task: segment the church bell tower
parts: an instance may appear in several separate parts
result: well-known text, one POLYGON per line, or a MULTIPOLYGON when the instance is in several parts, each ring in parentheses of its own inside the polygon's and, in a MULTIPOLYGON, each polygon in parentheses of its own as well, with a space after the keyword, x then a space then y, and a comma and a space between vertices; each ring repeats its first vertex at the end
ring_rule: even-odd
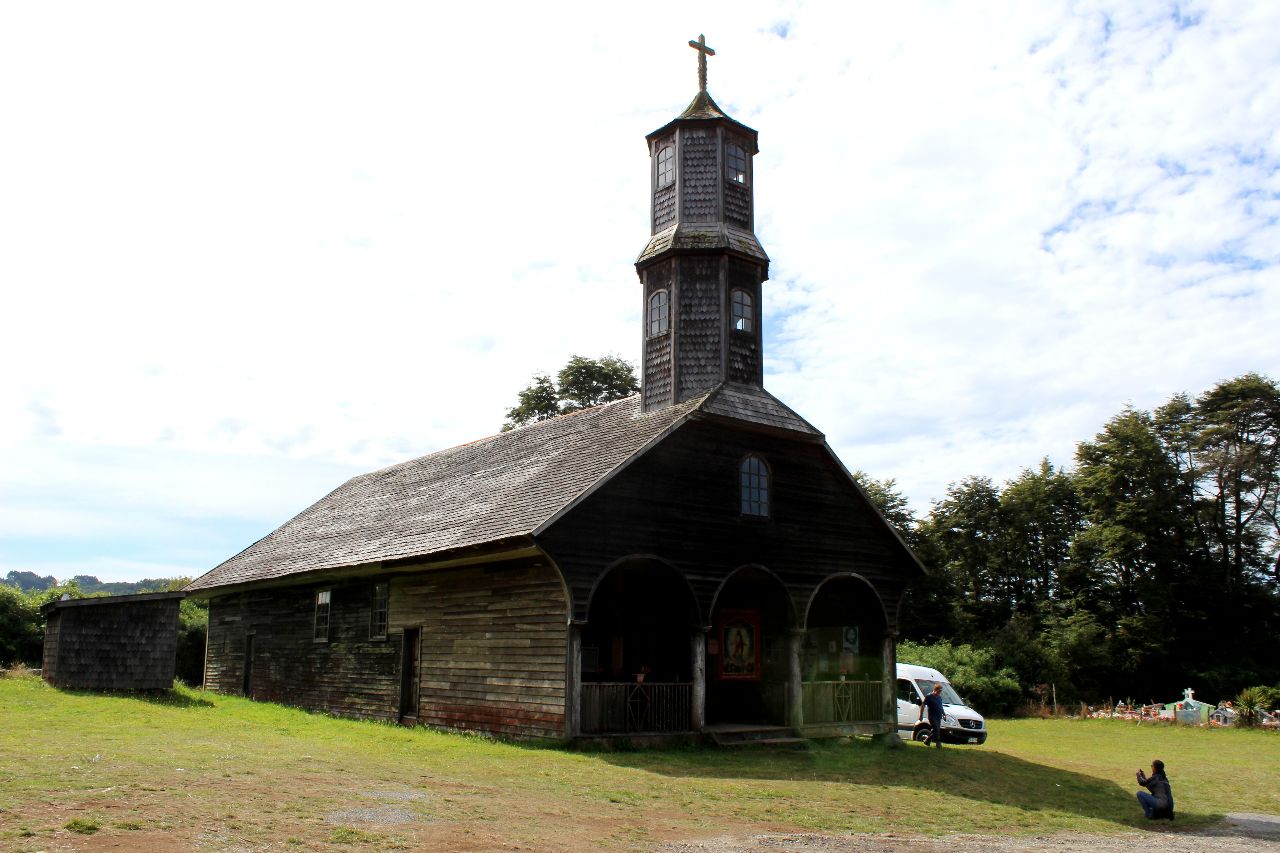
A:
POLYGON ((702 36, 688 44, 698 51, 699 92, 682 114, 646 137, 651 157, 651 237, 636 263, 643 293, 642 404, 646 412, 697 397, 727 382, 762 388, 761 284, 768 278, 768 258, 754 233, 753 158, 758 151, 757 132, 724 114, 706 90, 706 59, 714 53, 702 36))

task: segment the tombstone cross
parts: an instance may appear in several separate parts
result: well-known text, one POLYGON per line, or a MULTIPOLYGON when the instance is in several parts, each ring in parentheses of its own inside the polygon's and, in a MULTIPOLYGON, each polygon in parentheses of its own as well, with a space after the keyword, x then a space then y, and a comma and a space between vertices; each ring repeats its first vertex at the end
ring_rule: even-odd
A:
POLYGON ((700 91, 705 92, 707 88, 707 56, 715 56, 715 50, 707 46, 705 40, 705 36, 700 34, 698 41, 689 40, 688 45, 699 52, 698 63, 698 75, 700 91))

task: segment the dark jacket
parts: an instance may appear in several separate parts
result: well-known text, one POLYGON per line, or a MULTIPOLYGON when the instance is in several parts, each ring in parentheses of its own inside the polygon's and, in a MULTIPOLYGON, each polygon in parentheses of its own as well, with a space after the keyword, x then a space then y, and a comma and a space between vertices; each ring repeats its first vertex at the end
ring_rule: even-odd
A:
POLYGON ((944 715, 944 704, 940 695, 931 693, 925 697, 921 716, 927 713, 931 721, 940 721, 944 715))
POLYGON ((1137 776, 1138 783, 1148 789, 1155 800, 1157 809, 1170 809, 1172 802, 1171 787, 1166 775, 1161 771, 1150 777, 1148 777, 1140 770, 1137 776))

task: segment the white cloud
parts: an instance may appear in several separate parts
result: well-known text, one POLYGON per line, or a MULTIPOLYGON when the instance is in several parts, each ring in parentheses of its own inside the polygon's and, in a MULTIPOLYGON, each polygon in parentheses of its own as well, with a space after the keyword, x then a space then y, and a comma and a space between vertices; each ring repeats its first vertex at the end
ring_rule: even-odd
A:
POLYGON ((631 265, 647 234, 645 133, 670 120, 694 93, 694 57, 683 41, 705 31, 712 47, 711 88, 721 106, 762 133, 756 173, 758 231, 774 262, 766 293, 768 387, 824 430, 849 467, 897 479, 920 509, 968 473, 1007 478, 1047 454, 1060 464, 1127 401, 1143 407, 1251 369, 1275 374, 1280 190, 1280 11, 1267 4, 1008 4, 1004 7, 762 3, 433 7, 417 4, 292 4, 5 6, 0 17, 0 106, 9 127, 0 164, 0 278, 5 308, 0 347, 0 438, 5 462, 31 457, 60 471, 37 500, 28 497, 29 473, 0 472, 6 538, 46 530, 55 561, 57 531, 115 530, 118 492, 157 494, 177 516, 280 521, 316 497, 335 472, 378 466, 490 433, 534 369, 555 370, 570 353, 638 355, 639 294, 631 265), (188 488, 147 465, 158 464, 221 469, 213 488, 188 488), (268 476, 286 476, 297 484, 267 488, 268 476))

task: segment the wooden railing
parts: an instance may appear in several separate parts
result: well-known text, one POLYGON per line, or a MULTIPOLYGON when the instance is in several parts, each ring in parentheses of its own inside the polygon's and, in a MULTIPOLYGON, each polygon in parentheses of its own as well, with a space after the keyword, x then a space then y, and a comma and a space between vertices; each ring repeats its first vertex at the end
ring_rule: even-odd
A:
POLYGON ((802 683, 804 724, 879 722, 884 714, 882 697, 883 683, 879 681, 816 681, 802 683))
POLYGON ((692 683, 642 683, 622 682, 618 683, 582 683, 581 688, 581 725, 583 734, 598 734, 654 732, 686 732, 692 730, 692 683))

